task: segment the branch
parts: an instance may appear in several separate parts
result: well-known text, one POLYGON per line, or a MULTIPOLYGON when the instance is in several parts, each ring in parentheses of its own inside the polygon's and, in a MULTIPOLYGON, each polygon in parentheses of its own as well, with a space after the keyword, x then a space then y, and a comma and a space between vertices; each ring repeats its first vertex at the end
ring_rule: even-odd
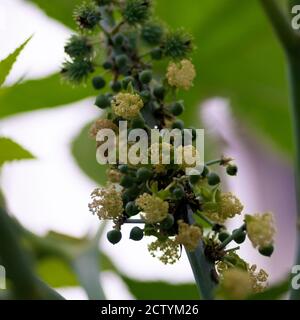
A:
POLYGON ((291 24, 287 15, 283 11, 278 4, 276 0, 259 0, 262 6, 272 25, 275 32, 284 48, 288 52, 292 52, 296 50, 294 49, 300 50, 300 38, 296 32, 292 29, 291 24))
MULTIPOLYGON (((213 278, 213 274, 215 270, 214 262, 209 261, 205 254, 204 249, 204 244, 201 240, 196 250, 192 252, 187 250, 186 251, 189 260, 194 276, 196 283, 202 299, 207 300, 214 300, 214 291, 217 284, 213 278)), ((190 224, 194 224, 193 213, 190 207, 186 207, 188 219, 190 224)))

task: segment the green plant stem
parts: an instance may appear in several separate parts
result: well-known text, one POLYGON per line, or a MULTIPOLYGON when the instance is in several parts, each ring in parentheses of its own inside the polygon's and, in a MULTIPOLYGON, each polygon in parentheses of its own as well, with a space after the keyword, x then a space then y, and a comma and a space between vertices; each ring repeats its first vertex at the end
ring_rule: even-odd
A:
POLYGON ((265 12, 272 24, 273 28, 284 48, 288 52, 293 52, 299 45, 299 37, 297 33, 292 29, 290 20, 287 13, 282 10, 277 1, 273 0, 260 0, 262 6, 265 12))
POLYGON ((237 237, 245 232, 246 226, 246 224, 243 224, 243 225, 228 237, 222 242, 218 248, 220 250, 224 249, 225 247, 237 237))
MULTIPOLYGON (((296 164, 295 168, 296 186, 297 209, 298 213, 297 230, 298 244, 297 248, 298 248, 296 264, 300 265, 300 228, 299 224, 300 220, 300 61, 299 59, 300 55, 297 57, 289 57, 289 78, 291 95, 292 105, 292 113, 293 121, 294 135, 296 147, 296 164)), ((295 290, 291 289, 291 298, 294 299, 300 300, 300 290, 295 290)))
MULTIPOLYGON (((192 269, 198 290, 202 299, 207 300, 214 300, 214 291, 217 284, 213 278, 213 274, 215 270, 214 263, 207 258, 205 254, 205 246, 203 242, 204 241, 200 241, 198 246, 195 251, 186 250, 187 255, 192 269)), ((189 206, 186 207, 188 219, 190 224, 194 224, 193 212, 189 206)))
MULTIPOLYGON (((293 127, 295 147, 295 168, 296 188, 297 210, 298 214, 297 231, 298 242, 297 251, 297 257, 296 264, 300 264, 300 231, 299 227, 300 211, 300 59, 300 38, 299 33, 292 29, 291 22, 288 18, 288 15, 281 9, 276 1, 272 0, 260 0, 261 3, 266 13, 269 18, 286 54, 288 66, 289 81, 291 100, 291 111, 293 122, 293 127)), ((300 300, 300 290, 295 290, 291 289, 291 299, 295 299, 300 300)), ((296 1, 288 1, 292 4, 296 4, 296 1)))
POLYGON ((199 211, 197 211, 196 214, 198 216, 203 220, 209 225, 213 228, 216 224, 213 222, 203 214, 199 211))

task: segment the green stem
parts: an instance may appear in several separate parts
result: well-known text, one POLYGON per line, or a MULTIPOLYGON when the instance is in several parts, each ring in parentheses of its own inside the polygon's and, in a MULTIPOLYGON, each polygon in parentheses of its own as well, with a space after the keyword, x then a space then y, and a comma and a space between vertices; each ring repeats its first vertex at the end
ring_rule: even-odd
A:
POLYGON ((218 248, 220 250, 224 249, 225 247, 237 237, 244 233, 246 228, 246 224, 243 224, 243 225, 228 237, 222 242, 218 248))
POLYGON ((295 48, 299 47, 299 35, 292 29, 291 24, 291 20, 286 12, 282 10, 277 1, 273 0, 260 0, 262 6, 265 12, 272 24, 273 28, 284 48, 287 52, 291 52, 295 51, 295 48))
MULTIPOLYGON (((298 248, 296 264, 300 265, 300 228, 299 224, 300 216, 300 62, 299 57, 289 57, 289 79, 291 96, 293 125, 294 131, 294 136, 296 148, 296 158, 295 160, 296 164, 295 168, 296 186, 297 209, 298 213, 297 230, 298 243, 297 250, 298 248)), ((300 290, 295 290, 291 289, 291 298, 294 299, 300 300, 300 290)))
MULTIPOLYGON (((281 9, 276 1, 272 0, 260 0, 261 3, 266 13, 269 18, 286 54, 288 65, 289 81, 291 100, 291 110, 293 122, 293 127, 296 156, 295 161, 296 194, 297 204, 298 222, 300 218, 300 59, 299 61, 300 53, 300 38, 299 33, 292 29, 290 20, 285 12, 281 9)), ((299 221, 296 226, 298 239, 297 254, 298 256, 295 264, 300 264, 300 236, 299 221)), ((291 299, 295 299, 300 300, 300 290, 291 289, 291 299)), ((296 5, 296 1, 290 2, 296 5)))
MULTIPOLYGON (((187 255, 192 269, 198 290, 202 299, 207 300, 214 300, 214 291, 217 284, 213 278, 213 274, 215 270, 214 263, 207 258, 205 254, 205 246, 203 242, 204 241, 200 241, 198 246, 195 251, 190 251, 186 250, 187 255)), ((188 219, 190 224, 194 224, 193 213, 190 207, 186 207, 188 219)))

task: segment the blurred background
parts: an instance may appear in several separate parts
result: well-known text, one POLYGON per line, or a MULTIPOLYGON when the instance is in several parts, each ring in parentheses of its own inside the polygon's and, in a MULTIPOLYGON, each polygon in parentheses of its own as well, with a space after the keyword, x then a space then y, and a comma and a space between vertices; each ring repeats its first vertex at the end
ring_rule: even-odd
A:
MULTIPOLYGON (((196 49, 193 58, 198 75, 193 89, 182 97, 186 100, 185 123, 206 130, 206 160, 223 154, 234 158, 239 168, 238 178, 224 178, 226 189, 235 192, 245 205, 245 213, 272 211, 275 215, 278 229, 274 254, 271 259, 259 256, 249 243, 242 247, 242 256, 252 264, 256 264, 269 272, 271 284, 284 279, 293 264, 296 241, 296 213, 292 161, 293 151, 284 59, 283 54, 257 1, 220 0, 216 1, 167 0, 155 2, 157 15, 173 27, 186 27, 195 37, 196 49)), ((81 1, 73 0, 0 0, 0 61, 33 34, 33 37, 20 55, 0 92, 0 135, 11 138, 32 153, 36 159, 7 163, 2 167, 0 182, 9 213, 18 219, 22 225, 42 238, 51 231, 79 238, 95 234, 100 222, 88 212, 88 205, 91 191, 104 181, 104 170, 96 164, 94 143, 87 137, 87 125, 101 114, 93 104, 96 93, 89 84, 85 87, 73 88, 61 82, 58 73, 64 58, 64 44, 75 28, 72 18, 72 10, 81 1)), ((111 246, 103 236, 100 246, 105 262, 98 276, 106 299, 143 299, 157 297, 157 287, 163 288, 161 297, 186 298, 184 292, 189 292, 189 297, 194 297, 193 276, 185 254, 175 266, 165 266, 150 256, 147 250, 147 244, 151 239, 136 243, 127 241, 130 230, 125 228, 122 242, 116 246, 111 246)), ((82 278, 76 267, 70 270, 66 263, 52 257, 38 260, 36 267, 38 274, 67 299, 86 299, 91 296, 85 282, 80 284, 82 278)), ((89 259, 79 266, 89 273, 89 259)), ((233 221, 230 227, 234 228, 241 224, 242 218, 233 221)))

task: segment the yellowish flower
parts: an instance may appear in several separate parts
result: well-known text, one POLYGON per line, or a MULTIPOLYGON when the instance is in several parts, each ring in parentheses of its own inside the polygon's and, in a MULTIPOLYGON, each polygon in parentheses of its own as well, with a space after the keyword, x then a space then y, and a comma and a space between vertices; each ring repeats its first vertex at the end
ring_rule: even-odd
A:
POLYGON ((268 213, 251 215, 246 215, 245 219, 247 231, 248 236, 254 248, 258 247, 261 249, 273 244, 274 241, 275 229, 274 221, 272 213, 266 212, 268 213))
POLYGON ((167 73, 166 77, 167 75, 168 82, 171 86, 184 89, 184 90, 188 90, 192 87, 193 83, 193 81, 196 75, 196 71, 194 66, 190 60, 185 59, 178 63, 172 62, 168 65, 167 73))
POLYGON ((138 94, 123 93, 119 93, 114 99, 112 102, 112 108, 114 113, 119 116, 124 118, 125 119, 130 119, 135 118, 143 107, 144 106, 143 101, 138 94))
POLYGON ((197 247, 202 236, 202 231, 199 227, 190 225, 185 223, 181 220, 177 222, 179 227, 178 231, 178 235, 176 237, 176 242, 184 246, 190 251, 194 251, 197 247))
POLYGON ((108 170, 107 168, 106 174, 109 181, 113 183, 119 183, 121 179, 122 174, 118 170, 109 168, 108 170))
POLYGON ((106 189, 98 188, 93 191, 91 195, 92 201, 89 205, 89 209, 93 214, 97 214, 100 219, 113 219, 117 218, 122 215, 123 211, 123 203, 121 193, 117 191, 114 186, 111 186, 106 189))
POLYGON ((142 209, 143 213, 142 215, 146 222, 151 224, 161 222, 167 217, 169 208, 169 204, 161 199, 155 196, 150 195, 145 193, 145 194, 141 195, 136 201, 137 206, 142 209))
POLYGON ((165 264, 173 264, 177 262, 179 260, 180 256, 180 248, 178 244, 173 240, 172 239, 168 239, 164 241, 162 241, 158 239, 147 246, 149 251, 152 256, 157 258, 162 262, 165 264))
POLYGON ((268 284, 267 285, 268 276, 267 272, 265 270, 261 269, 257 272, 256 273, 257 267, 256 265, 249 266, 248 264, 248 271, 250 276, 252 288, 253 293, 258 293, 262 292, 267 288, 268 284))
POLYGON ((212 221, 223 224, 227 219, 232 218, 236 216, 241 214, 244 208, 240 201, 236 196, 229 192, 230 193, 222 193, 216 203, 208 203, 203 205, 203 209, 205 212, 206 216, 210 218, 212 221))
POLYGON ((230 268, 225 270, 221 276, 220 287, 220 291, 223 297, 231 299, 236 300, 243 300, 252 293, 252 285, 251 278, 248 272, 244 270, 237 268, 230 268))
POLYGON ((111 129, 116 132, 118 132, 118 128, 111 120, 105 119, 97 119, 92 125, 89 131, 89 134, 91 138, 96 138, 98 131, 104 129, 111 129))

